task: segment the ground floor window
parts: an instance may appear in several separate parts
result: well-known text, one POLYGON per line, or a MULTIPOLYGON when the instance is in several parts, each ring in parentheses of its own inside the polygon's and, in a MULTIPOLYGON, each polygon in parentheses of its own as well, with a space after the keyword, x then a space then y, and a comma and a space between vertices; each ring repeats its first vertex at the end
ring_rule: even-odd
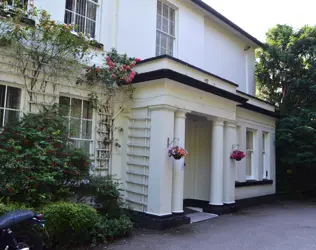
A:
POLYGON ((255 131, 247 129, 246 136, 246 175, 247 179, 253 179, 254 177, 254 148, 255 142, 254 144, 255 136, 255 131))
POLYGON ((21 89, 4 85, 0 85, 0 127, 4 127, 6 124, 18 121, 20 116, 20 111, 21 93, 21 89))
POLYGON ((270 174, 269 167, 269 150, 268 142, 269 134, 267 132, 263 132, 262 135, 262 153, 263 171, 263 179, 269 179, 270 174))
POLYGON ((93 141, 92 134, 92 120, 93 110, 90 102, 86 100, 64 96, 59 97, 59 103, 62 117, 63 115, 66 119, 65 122, 69 129, 69 137, 74 144, 78 148, 82 148, 86 153, 91 154, 92 152, 92 145, 93 141))

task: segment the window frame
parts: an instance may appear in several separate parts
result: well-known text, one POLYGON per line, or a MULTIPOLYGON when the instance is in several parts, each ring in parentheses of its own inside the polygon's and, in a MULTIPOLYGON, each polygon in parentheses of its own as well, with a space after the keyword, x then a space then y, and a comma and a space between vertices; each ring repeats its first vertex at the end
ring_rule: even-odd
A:
POLYGON ((255 161, 256 143, 256 137, 257 131, 253 129, 249 128, 246 128, 246 169, 245 170, 246 174, 246 180, 254 180, 255 178, 255 161), (248 149, 247 146, 248 139, 247 138, 247 132, 251 132, 252 134, 252 149, 248 149), (250 153, 251 158, 250 160, 250 164, 251 164, 250 168, 251 172, 249 176, 247 173, 247 166, 248 158, 247 160, 248 154, 249 151, 250 153))
POLYGON ((23 93, 23 88, 16 86, 8 84, 0 84, 0 85, 5 87, 4 105, 4 107, 1 107, 0 105, 0 110, 3 110, 3 116, 1 121, 0 119, 0 130, 5 127, 5 123, 6 111, 11 111, 18 112, 19 114, 18 119, 20 119, 22 115, 22 111, 23 93), (7 108, 6 105, 7 100, 8 88, 12 88, 19 89, 20 91, 20 99, 18 107, 18 109, 7 108))
POLYGON ((95 141, 94 128, 95 123, 94 122, 94 117, 95 113, 92 107, 91 109, 92 113, 91 115, 91 119, 87 119, 82 117, 83 113, 84 101, 90 102, 87 98, 70 95, 64 94, 61 93, 58 100, 60 104, 60 98, 62 97, 71 99, 69 101, 69 105, 68 116, 61 116, 66 119, 67 119, 68 130, 68 137, 70 141, 81 141, 90 142, 89 146, 89 150, 88 154, 91 155, 89 156, 94 155, 94 145, 95 141), (72 99, 76 99, 81 101, 81 105, 80 118, 71 116, 71 109, 72 99), (80 120, 80 128, 79 133, 80 131, 80 137, 73 137, 69 135, 71 131, 71 123, 72 119, 75 119, 80 120), (91 121, 91 139, 86 139, 82 138, 83 121, 91 121))
POLYGON ((155 51, 155 55, 157 56, 164 55, 168 55, 173 57, 177 56, 174 54, 176 54, 177 30, 178 8, 172 4, 165 0, 157 0, 157 4, 156 23, 156 36, 155 51), (168 49, 168 39, 166 42, 166 49, 165 47, 166 52, 165 53, 161 53, 162 46, 161 45, 161 35, 157 44, 158 34, 162 34, 172 39, 172 51, 168 49), (168 24, 168 33, 164 31, 163 30, 163 19, 167 19, 163 16, 163 12, 159 15, 158 8, 158 4, 161 4, 161 10, 163 11, 164 4, 168 9, 168 20, 167 18, 168 24), (174 12, 174 20, 170 20, 170 10, 171 8, 174 12), (174 35, 169 32, 171 30, 170 28, 171 24, 170 26, 171 21, 174 25, 174 35), (161 21, 161 26, 159 30, 158 26, 158 17, 160 17, 161 21), (159 51, 157 49, 158 47, 159 51), (172 53, 167 53, 170 52, 172 53))
MULTIPOLYGON (((84 26, 84 30, 82 33, 87 37, 89 37, 89 39, 96 40, 98 40, 99 33, 98 30, 100 22, 100 11, 101 5, 100 1, 103 1, 101 0, 95 0, 99 2, 95 2, 92 0, 86 0, 85 15, 79 14, 79 12, 77 12, 77 1, 81 1, 79 0, 73 0, 75 8, 71 10, 67 9, 67 0, 65 2, 64 18, 64 23, 69 24, 65 22, 66 20, 66 15, 67 13, 71 13, 74 18, 73 22, 71 23, 70 24, 76 23, 76 17, 79 16, 85 20, 84 26), (93 19, 89 18, 87 14, 88 12, 88 2, 95 4, 96 8, 96 20, 94 21, 93 19), (94 22, 95 24, 94 36, 92 37, 90 34, 90 38, 86 32, 86 29, 87 19, 90 21, 94 22)), ((75 33, 79 33, 77 32, 75 31, 75 33)))
POLYGON ((263 170, 262 175, 263 179, 270 179, 269 155, 270 155, 269 145, 270 133, 266 131, 262 131, 262 164, 263 170))

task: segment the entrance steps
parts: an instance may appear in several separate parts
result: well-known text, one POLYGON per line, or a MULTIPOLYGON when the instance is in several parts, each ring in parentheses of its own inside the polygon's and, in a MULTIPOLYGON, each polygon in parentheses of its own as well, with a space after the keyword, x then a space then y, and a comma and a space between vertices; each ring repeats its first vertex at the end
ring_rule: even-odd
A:
POLYGON ((218 217, 218 215, 216 214, 204 213, 202 209, 203 208, 191 207, 186 207, 186 216, 190 218, 191 219, 191 223, 194 223, 203 221, 218 217))

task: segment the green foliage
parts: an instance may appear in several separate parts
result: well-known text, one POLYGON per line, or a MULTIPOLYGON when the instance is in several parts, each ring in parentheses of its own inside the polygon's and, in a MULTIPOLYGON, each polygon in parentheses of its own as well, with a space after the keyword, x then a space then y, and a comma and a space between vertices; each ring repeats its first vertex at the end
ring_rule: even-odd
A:
POLYGON ((101 220, 100 216, 95 209, 87 205, 80 204, 76 204, 64 202, 60 202, 45 206, 43 209, 44 216, 47 221, 46 225, 49 236, 49 245, 54 247, 59 246, 65 247, 74 245, 74 246, 82 244, 87 245, 92 243, 96 241, 96 236, 98 232, 97 226, 101 220))
POLYGON ((0 203, 0 216, 1 216, 6 213, 13 211, 20 210, 30 210, 32 211, 33 209, 24 205, 25 204, 15 203, 10 203, 8 204, 0 203))
POLYGON ((285 25, 278 25, 267 32, 267 42, 265 48, 257 52, 258 60, 256 71, 256 76, 261 97, 277 105, 282 119, 278 121, 276 134, 277 164, 277 173, 280 184, 276 186, 283 191, 298 192, 302 193, 311 191, 315 193, 316 189, 314 181, 311 177, 315 175, 316 163, 316 75, 316 27, 305 26, 296 31, 292 27, 285 25))
POLYGON ((99 233, 100 232, 102 232, 103 233, 101 234, 106 236, 106 238, 111 237, 121 237, 130 234, 133 227, 133 223, 131 222, 130 218, 125 215, 122 215, 122 216, 118 218, 110 219, 107 217, 102 217, 102 218, 97 225, 99 233))
POLYGON ((75 148, 70 142, 68 138, 68 128, 64 126, 64 120, 55 110, 48 110, 44 113, 34 114, 26 114, 19 123, 6 126, 3 130, 0 136, 0 177, 1 181, 0 186, 0 196, 9 197, 14 201, 24 202, 33 206, 37 206, 49 202, 67 198, 70 195, 68 186, 87 177, 89 172, 89 157, 80 150, 75 148))
POLYGON ((96 206, 100 212, 110 218, 118 217, 125 213, 122 208, 123 204, 123 200, 122 200, 120 191, 124 191, 120 187, 121 184, 110 175, 103 177, 95 176, 91 176, 87 179, 88 183, 82 183, 79 188, 75 189, 76 194, 79 195, 78 199, 81 200, 85 197, 91 197, 96 206))

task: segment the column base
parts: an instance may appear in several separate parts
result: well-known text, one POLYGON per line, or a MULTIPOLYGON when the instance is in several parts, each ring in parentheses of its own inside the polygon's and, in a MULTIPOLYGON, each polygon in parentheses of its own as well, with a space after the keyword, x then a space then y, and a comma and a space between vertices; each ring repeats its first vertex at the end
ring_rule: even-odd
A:
POLYGON ((228 214, 235 212, 237 212, 237 208, 236 203, 233 203, 229 204, 219 205, 214 205, 208 204, 207 206, 203 207, 203 212, 212 213, 219 215, 228 214))
POLYGON ((157 230, 163 230, 171 228, 190 223, 190 218, 184 215, 184 213, 177 213, 163 216, 153 215, 135 211, 130 211, 132 218, 140 227, 148 229, 157 230))

